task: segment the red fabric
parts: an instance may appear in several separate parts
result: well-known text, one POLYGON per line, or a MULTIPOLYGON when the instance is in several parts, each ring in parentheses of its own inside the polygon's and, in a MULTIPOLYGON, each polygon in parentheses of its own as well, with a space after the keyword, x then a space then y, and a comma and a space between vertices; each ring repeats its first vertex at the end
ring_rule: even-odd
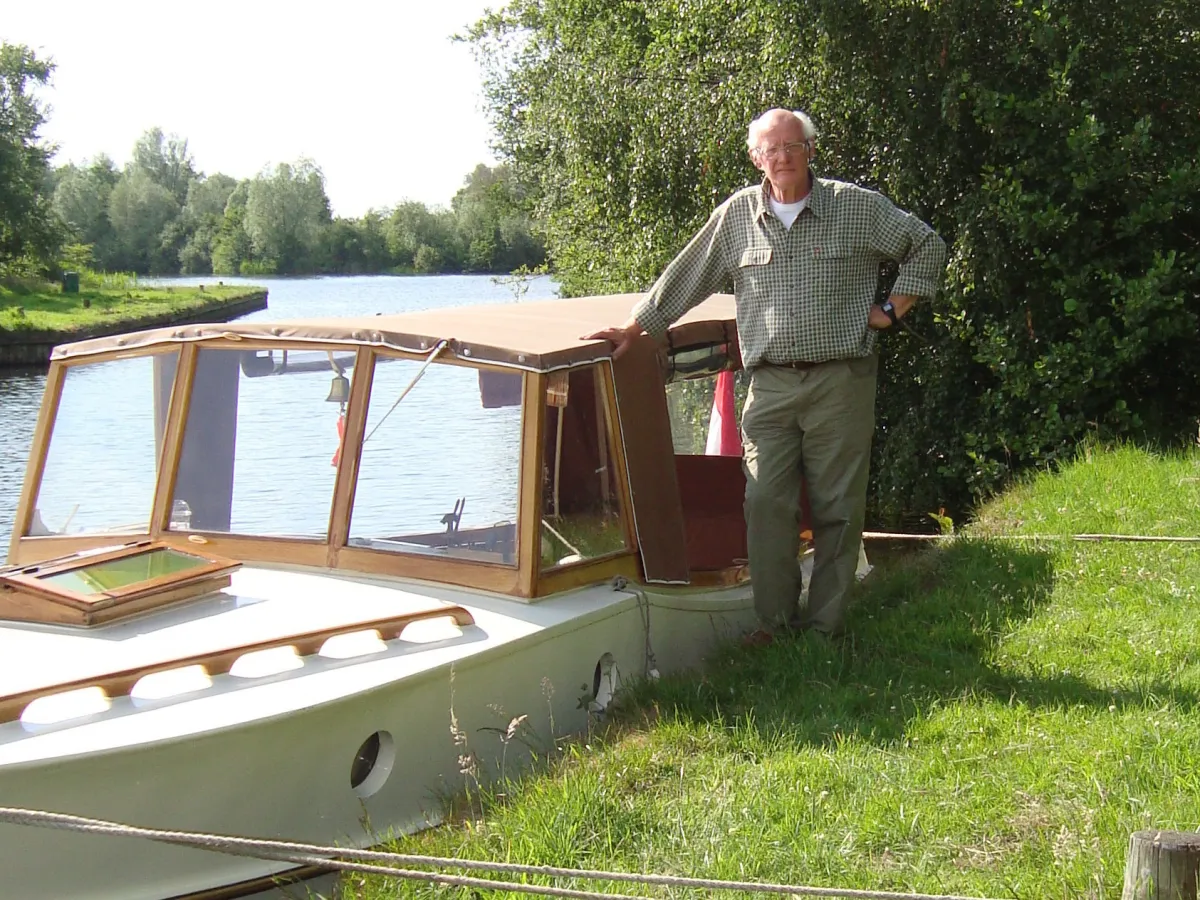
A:
POLYGON ((705 455, 742 456, 742 446, 735 414, 734 383, 734 373, 729 370, 722 370, 717 376, 705 455))
POLYGON ((331 466, 336 467, 339 465, 341 448, 344 437, 345 427, 345 413, 340 413, 337 422, 338 446, 331 460, 331 466))

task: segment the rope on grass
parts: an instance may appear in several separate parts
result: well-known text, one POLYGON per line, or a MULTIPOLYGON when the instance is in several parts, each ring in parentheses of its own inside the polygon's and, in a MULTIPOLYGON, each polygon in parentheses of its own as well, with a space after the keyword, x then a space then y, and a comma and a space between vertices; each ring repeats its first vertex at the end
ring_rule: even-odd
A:
POLYGON ((359 872, 409 880, 419 880, 452 886, 517 892, 579 900, 646 900, 642 897, 443 874, 397 867, 411 865, 599 881, 814 897, 852 898, 856 900, 987 900, 991 898, 832 888, 694 878, 648 874, 621 873, 422 856, 192 832, 151 829, 66 814, 0 806, 0 822, 76 832, 136 838, 245 857, 320 866, 331 870, 359 872))
POLYGON ((870 532, 864 531, 862 537, 866 540, 925 541, 984 540, 1056 541, 1069 540, 1084 542, 1142 542, 1200 544, 1200 536, 1169 536, 1106 534, 1081 534, 1059 535, 1034 534, 1030 535, 1016 534, 981 535, 897 533, 885 532, 870 532))

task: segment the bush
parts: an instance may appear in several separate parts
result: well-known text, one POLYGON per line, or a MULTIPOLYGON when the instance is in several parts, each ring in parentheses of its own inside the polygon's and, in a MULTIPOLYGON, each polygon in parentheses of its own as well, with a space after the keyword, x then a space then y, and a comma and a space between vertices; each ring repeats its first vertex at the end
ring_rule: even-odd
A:
POLYGON ((645 289, 724 195, 758 177, 745 156, 745 127, 753 116, 772 105, 808 109, 818 122, 818 173, 872 186, 932 224, 953 247, 943 296, 918 307, 908 321, 929 343, 900 332, 884 337, 872 495, 875 520, 893 523, 945 507, 955 519, 1022 469, 1052 464, 1088 435, 1171 444, 1194 435, 1200 411, 1200 339, 1196 309, 1200 294, 1200 26, 1191 0, 1134 5, 1110 0, 951 0, 936 4, 827 0, 710 0, 612 5, 593 0, 518 0, 471 32, 488 74, 488 99, 501 146, 523 183, 537 185, 549 250, 565 290, 575 294, 645 289))

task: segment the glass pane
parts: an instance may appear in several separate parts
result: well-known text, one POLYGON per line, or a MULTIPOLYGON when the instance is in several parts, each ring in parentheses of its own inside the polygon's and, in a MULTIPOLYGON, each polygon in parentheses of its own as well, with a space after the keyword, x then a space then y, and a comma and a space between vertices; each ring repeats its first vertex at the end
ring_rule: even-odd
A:
POLYGON ((596 366, 551 374, 546 399, 548 410, 543 456, 543 510, 541 536, 541 559, 543 569, 573 563, 621 550, 626 547, 625 529, 621 519, 612 449, 608 439, 609 427, 602 380, 596 366))
POLYGON ((413 386, 422 362, 381 357, 376 365, 350 531, 350 545, 408 553, 465 559, 511 566, 516 566, 516 527, 520 454, 522 375, 441 364, 430 365, 413 386))
POLYGON ((169 548, 161 548, 125 557, 96 563, 38 579, 68 590, 87 595, 116 590, 164 576, 182 573, 208 565, 208 560, 169 548))
POLYGON ((345 351, 252 351, 201 349, 199 355, 172 506, 170 528, 254 535, 326 539, 341 435, 354 355, 345 351))
MULTIPOLYGON (((678 455, 701 455, 705 454, 716 383, 716 375, 676 381, 665 386, 672 433, 674 452, 678 455)), ((739 369, 735 374, 735 419, 739 428, 742 408, 748 388, 749 375, 739 369)))
POLYGON ((173 353, 73 366, 67 370, 29 535, 113 533, 148 534, 158 462, 158 443, 166 416, 178 354, 173 353))

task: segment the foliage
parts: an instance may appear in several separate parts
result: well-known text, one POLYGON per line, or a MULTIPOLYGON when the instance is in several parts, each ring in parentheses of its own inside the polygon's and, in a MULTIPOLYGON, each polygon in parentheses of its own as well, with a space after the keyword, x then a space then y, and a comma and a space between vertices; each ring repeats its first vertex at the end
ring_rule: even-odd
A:
POLYGON ((47 189, 51 149, 40 142, 38 132, 45 119, 44 109, 32 92, 38 87, 48 84, 54 67, 52 62, 39 59, 29 47, 0 42, 0 274, 21 274, 44 269, 51 261, 60 241, 60 231, 52 214, 47 189))
POLYGON ((272 171, 263 171, 251 181, 247 193, 244 226, 256 258, 262 261, 270 261, 276 272, 304 272, 316 257, 323 229, 331 220, 329 202, 324 190, 324 176, 312 160, 302 159, 294 165, 281 163, 272 171))
POLYGON ((114 232, 116 248, 112 268, 142 272, 167 273, 178 269, 177 257, 172 259, 171 244, 163 240, 166 228, 178 217, 180 207, 172 192, 143 169, 135 168, 125 174, 112 189, 109 202, 108 216, 114 232))
POLYGON ((478 23, 468 35, 485 67, 490 111, 500 150, 534 203, 560 281, 568 294, 645 290, 722 197, 757 178, 745 154, 745 127, 756 114, 775 105, 807 109, 818 122, 818 173, 873 186, 933 225, 953 247, 944 294, 916 309, 909 322, 930 344, 899 331, 884 338, 873 487, 875 518, 892 522, 944 507, 955 518, 1020 470, 1054 462, 1086 435, 1133 436, 1170 444, 1193 432, 1199 412, 1200 170, 1200 8, 1186 0, 1132 6, 1112 0, 947 0, 941 2, 806 0, 660 0, 617 4, 588 0, 515 0, 478 23))
POLYGON ((499 271, 544 264, 545 256, 521 197, 506 168, 479 166, 468 176, 449 209, 432 209, 411 200, 354 218, 332 218, 321 171, 310 159, 280 164, 242 183, 222 173, 207 175, 196 170, 184 139, 153 127, 137 140, 130 163, 122 172, 104 155, 82 165, 66 164, 51 173, 53 208, 72 240, 92 246, 95 264, 102 269, 157 273, 257 274, 499 271))

